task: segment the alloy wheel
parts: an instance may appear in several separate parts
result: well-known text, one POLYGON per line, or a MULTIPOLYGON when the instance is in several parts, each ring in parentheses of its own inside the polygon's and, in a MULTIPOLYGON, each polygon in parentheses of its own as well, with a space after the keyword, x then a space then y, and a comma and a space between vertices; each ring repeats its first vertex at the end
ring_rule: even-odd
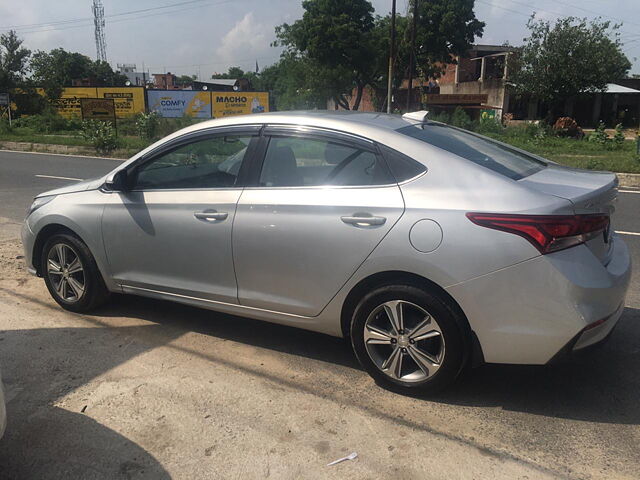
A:
POLYGON ((85 279, 84 268, 81 260, 77 252, 67 244, 61 243, 56 243, 49 251, 47 258, 47 274, 52 285, 57 295, 63 300, 67 302, 77 302, 82 296, 85 290, 85 279))
POLYGON ((443 363, 445 352, 445 341, 440 327, 434 317, 421 307, 413 303, 401 300, 386 301, 374 309, 365 322, 364 335, 365 347, 369 356, 381 372, 395 380, 412 383, 424 381, 435 374, 443 363))

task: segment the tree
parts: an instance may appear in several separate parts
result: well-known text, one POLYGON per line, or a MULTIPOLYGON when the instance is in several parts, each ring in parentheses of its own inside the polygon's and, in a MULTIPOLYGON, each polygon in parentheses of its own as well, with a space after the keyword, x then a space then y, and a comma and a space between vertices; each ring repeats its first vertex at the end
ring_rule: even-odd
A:
POLYGON ((90 78, 97 86, 123 86, 127 80, 126 76, 114 71, 108 63, 99 60, 95 61, 84 55, 76 52, 68 52, 63 49, 59 48, 49 52, 39 51, 34 54, 31 61, 31 68, 33 72, 32 78, 38 85, 44 88, 47 98, 51 101, 58 99, 62 93, 63 87, 71 85, 72 80, 90 78))
POLYGON ((455 62, 455 57, 466 53, 472 45, 476 37, 482 37, 485 23, 476 19, 474 12, 474 0, 424 0, 419 3, 416 36, 416 58, 419 73, 425 77, 439 77, 446 65, 455 62))
POLYGON ((594 20, 588 24, 586 19, 571 17, 558 19, 552 27, 549 21, 538 21, 532 16, 527 25, 530 32, 529 37, 524 39, 525 43, 519 50, 514 59, 509 61, 510 79, 518 93, 527 93, 549 105, 548 117, 552 122, 564 103, 584 94, 602 91, 606 88, 607 83, 623 77, 632 66, 622 51, 618 33, 619 25, 612 25, 606 21, 594 20))
POLYGON ((175 85, 182 87, 188 86, 192 84, 193 84, 193 82, 197 80, 197 75, 193 74, 195 75, 184 75, 178 76, 175 80, 175 85))
POLYGON ((375 80, 377 63, 375 59, 380 53, 376 48, 374 29, 373 5, 367 0, 303 0, 302 5, 305 11, 302 18, 290 25, 286 23, 276 27, 276 45, 285 46, 285 54, 307 59, 318 66, 315 70, 337 103, 345 109, 350 109, 346 98, 356 87, 356 96, 353 107, 357 111, 361 100, 364 87, 375 80))
POLYGON ((17 37, 16 32, 12 30, 7 33, 0 35, 0 92, 7 92, 21 85, 26 75, 28 68, 28 60, 32 52, 22 46, 23 41, 17 37))
POLYGON ((326 108, 326 100, 331 97, 331 93, 321 79, 325 78, 317 71, 318 67, 316 63, 307 58, 290 53, 285 53, 277 63, 264 69, 257 78, 256 89, 271 92, 270 101, 271 107, 277 110, 292 110, 326 108))
POLYGON ((246 77, 246 73, 239 67, 233 66, 229 68, 228 73, 221 73, 223 74, 217 73, 213 74, 211 78, 214 79, 236 79, 246 77))

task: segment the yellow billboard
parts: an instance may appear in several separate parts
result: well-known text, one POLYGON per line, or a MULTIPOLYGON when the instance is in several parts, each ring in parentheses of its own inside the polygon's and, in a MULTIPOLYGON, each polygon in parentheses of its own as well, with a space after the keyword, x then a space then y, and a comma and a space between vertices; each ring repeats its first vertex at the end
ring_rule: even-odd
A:
POLYGON ((145 91, 143 87, 97 87, 97 98, 114 100, 117 118, 125 118, 145 111, 145 91))
POLYGON ((212 102, 212 112, 214 118, 218 118, 237 115, 267 112, 269 111, 269 92, 211 92, 212 102))
MULTIPOLYGON (((145 111, 145 93, 143 87, 67 87, 63 89, 61 97, 53 103, 60 115, 66 118, 77 117, 81 117, 81 98, 90 98, 113 99, 115 104, 116 114, 116 118, 124 118, 145 111)), ((44 95, 44 90, 38 87, 37 91, 39 95, 44 95)))

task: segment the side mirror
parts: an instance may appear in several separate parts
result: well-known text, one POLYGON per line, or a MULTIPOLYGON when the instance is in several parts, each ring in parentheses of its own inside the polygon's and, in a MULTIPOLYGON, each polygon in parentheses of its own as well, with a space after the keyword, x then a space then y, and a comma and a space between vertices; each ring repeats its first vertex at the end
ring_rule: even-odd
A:
POLYGON ((125 192, 129 190, 128 175, 126 169, 122 169, 109 176, 106 180, 105 185, 109 190, 125 192))

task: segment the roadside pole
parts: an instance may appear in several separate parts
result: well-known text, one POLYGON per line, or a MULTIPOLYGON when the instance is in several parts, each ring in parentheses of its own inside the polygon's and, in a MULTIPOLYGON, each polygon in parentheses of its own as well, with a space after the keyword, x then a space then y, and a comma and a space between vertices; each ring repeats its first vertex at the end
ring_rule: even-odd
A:
POLYGON ((411 107, 412 91, 412 81, 414 73, 415 53, 415 41, 417 21, 418 11, 418 0, 413 0, 413 13, 411 33, 410 49, 409 72, 408 87, 407 92, 406 111, 409 112, 411 107))
POLYGON ((392 89, 393 67, 395 51, 395 39, 396 29, 395 25, 396 9, 396 0, 392 0, 391 28, 390 39, 390 46, 389 65, 388 69, 387 102, 387 113, 391 113, 392 109, 392 89))

